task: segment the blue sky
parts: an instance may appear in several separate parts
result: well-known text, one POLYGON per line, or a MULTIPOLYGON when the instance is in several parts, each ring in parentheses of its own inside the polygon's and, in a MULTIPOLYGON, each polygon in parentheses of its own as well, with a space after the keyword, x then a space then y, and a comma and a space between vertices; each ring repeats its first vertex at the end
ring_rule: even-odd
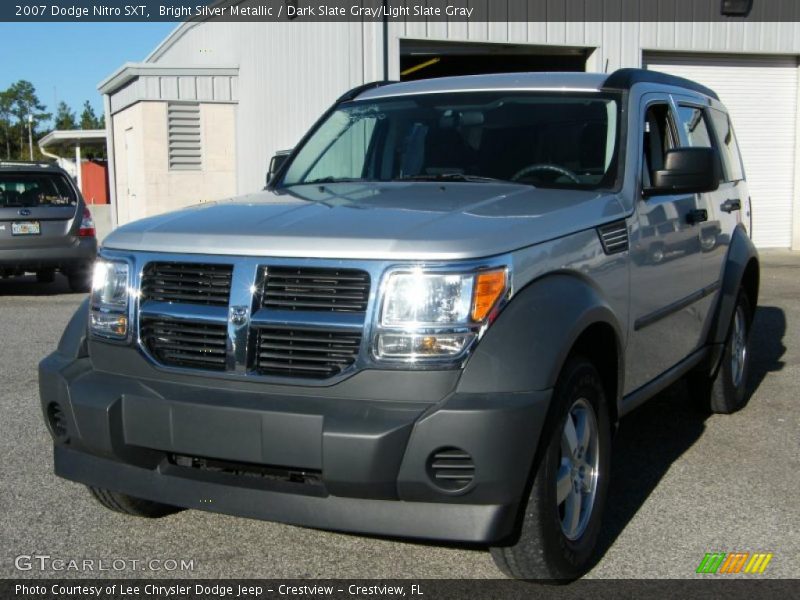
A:
POLYGON ((166 37, 177 24, 159 23, 0 23, 0 90, 23 78, 34 83, 40 99, 47 107, 48 111, 54 113, 57 101, 66 101, 79 116, 85 100, 89 100, 99 115, 102 110, 102 99, 97 90, 97 84, 124 63, 142 61, 158 43, 166 37))

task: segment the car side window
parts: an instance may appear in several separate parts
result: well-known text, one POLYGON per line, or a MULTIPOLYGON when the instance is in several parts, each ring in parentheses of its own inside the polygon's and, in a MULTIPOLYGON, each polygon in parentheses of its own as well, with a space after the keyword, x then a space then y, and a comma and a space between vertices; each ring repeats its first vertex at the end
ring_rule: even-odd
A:
POLYGON ((719 143, 720 152, 725 172, 726 172, 728 181, 740 181, 744 179, 744 174, 743 165, 737 140, 728 115, 722 111, 712 108, 708 112, 719 143))
POLYGON ((663 169, 666 152, 677 146, 675 132, 670 115, 669 105, 665 103, 651 104, 647 109, 645 116, 643 148, 643 171, 642 175, 644 187, 648 187, 656 171, 663 169))
POLYGON ((678 115, 681 125, 685 132, 690 147, 703 147, 708 148, 713 146, 708 126, 704 112, 701 108, 681 105, 678 110, 678 115))

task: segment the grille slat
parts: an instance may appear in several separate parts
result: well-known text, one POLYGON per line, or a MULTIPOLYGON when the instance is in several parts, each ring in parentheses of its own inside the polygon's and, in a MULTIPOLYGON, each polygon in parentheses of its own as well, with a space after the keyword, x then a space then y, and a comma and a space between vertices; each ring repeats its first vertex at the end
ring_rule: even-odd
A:
POLYGON ((257 335, 256 369, 259 374, 270 375, 321 378, 331 377, 339 374, 354 364, 360 348, 361 334, 349 332, 334 332, 319 330, 259 329, 257 335))
POLYGON ((143 271, 141 289, 143 301, 174 302, 215 306, 227 306, 229 301, 233 269, 232 265, 188 263, 148 263, 143 271))
POLYGON ((149 317, 143 317, 141 321, 140 332, 143 343, 154 358, 164 365, 177 367, 198 368, 223 371, 226 367, 227 326, 223 324, 208 324, 149 317))
POLYGON ((370 291, 370 278, 368 272, 352 269, 324 269, 300 267, 267 267, 262 288, 261 305, 266 308, 285 310, 306 310, 344 312, 366 312, 370 291))

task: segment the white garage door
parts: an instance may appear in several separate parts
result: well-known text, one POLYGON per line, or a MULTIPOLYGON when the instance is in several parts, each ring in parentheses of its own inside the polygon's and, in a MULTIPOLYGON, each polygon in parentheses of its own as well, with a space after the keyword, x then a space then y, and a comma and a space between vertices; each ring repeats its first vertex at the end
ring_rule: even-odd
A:
POLYGON ((715 90, 730 112, 742 152, 753 205, 753 238, 758 247, 790 247, 792 232, 792 206, 794 194, 797 93, 797 61, 795 57, 710 56, 694 54, 654 54, 645 54, 644 61, 646 68, 669 73, 697 81, 715 90))

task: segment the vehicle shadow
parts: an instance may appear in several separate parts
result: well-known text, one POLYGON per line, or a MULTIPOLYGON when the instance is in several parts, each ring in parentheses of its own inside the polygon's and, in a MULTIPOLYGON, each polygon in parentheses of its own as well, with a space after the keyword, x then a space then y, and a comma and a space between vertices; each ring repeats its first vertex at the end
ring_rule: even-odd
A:
POLYGON ((37 282, 34 275, 23 276, 6 279, 0 279, 0 297, 5 296, 51 296, 69 294, 76 294, 70 290, 66 277, 60 274, 56 274, 55 279, 52 283, 46 284, 37 282))
MULTIPOLYGON (((689 394, 686 381, 681 380, 621 420, 613 445, 612 469, 603 527, 598 544, 598 562, 609 549, 658 484, 672 464, 697 441, 705 430, 705 422, 709 415, 696 406, 689 394)), ((781 359, 786 350, 783 341, 787 326, 784 310, 773 306, 762 306, 756 311, 751 336, 751 368, 748 389, 748 399, 752 396, 769 373, 781 370, 785 364, 781 359)))
POLYGON ((787 327, 786 313, 781 309, 774 306, 759 306, 755 314, 752 329, 750 350, 751 354, 751 368, 748 383, 748 397, 752 396, 769 373, 779 371, 785 366, 785 362, 781 360, 787 349, 783 342, 787 327))

